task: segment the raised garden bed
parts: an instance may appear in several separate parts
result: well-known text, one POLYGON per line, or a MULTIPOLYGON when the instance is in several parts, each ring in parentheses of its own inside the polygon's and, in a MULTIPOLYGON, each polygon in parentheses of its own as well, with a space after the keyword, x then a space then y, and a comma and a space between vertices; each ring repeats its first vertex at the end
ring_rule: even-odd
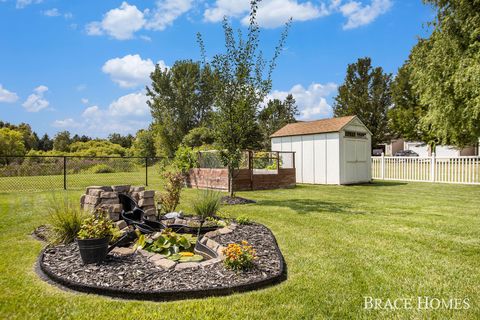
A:
POLYGON ((61 285, 78 291, 132 299, 149 300, 170 300, 186 298, 197 298, 215 295, 224 295, 236 292, 258 289, 281 281, 286 278, 286 270, 283 258, 273 235, 268 228, 259 224, 235 226, 231 232, 222 232, 222 229, 207 233, 201 241, 209 246, 220 246, 217 251, 231 243, 238 243, 245 239, 256 249, 257 255, 253 268, 247 271, 236 272, 225 268, 221 254, 216 258, 197 263, 180 263, 163 265, 150 254, 141 251, 134 253, 127 248, 120 248, 108 255, 106 261, 99 265, 84 265, 80 258, 77 245, 73 243, 44 249, 39 258, 39 266, 41 271, 51 280, 61 285))

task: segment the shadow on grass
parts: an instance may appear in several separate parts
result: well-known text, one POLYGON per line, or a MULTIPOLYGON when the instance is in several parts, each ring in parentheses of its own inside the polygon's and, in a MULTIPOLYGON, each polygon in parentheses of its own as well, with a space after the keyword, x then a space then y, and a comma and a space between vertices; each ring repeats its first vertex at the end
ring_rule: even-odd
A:
POLYGON ((356 214, 350 210, 351 206, 344 204, 323 201, 311 199, 292 199, 290 200, 262 200, 257 202, 257 205, 264 206, 269 206, 286 207, 291 209, 295 211, 300 214, 317 213, 322 212, 337 213, 356 214))
POLYGON ((344 186, 358 186, 377 187, 381 187, 400 186, 409 184, 405 182, 391 181, 387 181, 384 180, 380 181, 374 181, 370 183, 353 184, 344 186))

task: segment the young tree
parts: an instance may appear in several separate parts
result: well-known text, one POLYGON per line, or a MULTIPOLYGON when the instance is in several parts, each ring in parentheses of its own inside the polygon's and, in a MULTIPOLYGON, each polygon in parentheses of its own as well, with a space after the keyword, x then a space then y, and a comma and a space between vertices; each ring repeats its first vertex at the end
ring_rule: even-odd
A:
MULTIPOLYGON (((258 1, 252 0, 247 37, 244 39, 240 31, 236 35, 225 17, 223 21, 225 40, 226 52, 214 56, 212 64, 217 80, 215 84, 215 102, 216 112, 214 118, 214 130, 217 143, 221 149, 221 156, 229 171, 229 187, 230 195, 233 196, 233 178, 234 170, 239 167, 241 159, 242 149, 251 147, 254 143, 258 144, 261 137, 256 119, 259 106, 271 88, 271 75, 286 38, 289 22, 282 34, 266 73, 265 70, 266 63, 259 48, 259 36, 260 30, 256 18, 258 6, 258 1)), ((199 42, 204 62, 206 61, 202 37, 198 35, 199 42)))
POLYGON ((57 151, 66 152, 70 151, 69 150, 69 146, 71 143, 70 132, 68 131, 63 131, 56 134, 53 140, 53 149, 57 151))
POLYGON ((190 60, 177 61, 170 69, 161 69, 158 64, 151 75, 152 82, 151 87, 147 87, 147 95, 149 99, 147 102, 151 109, 151 113, 154 120, 153 124, 157 137, 160 141, 165 156, 172 156, 185 135, 192 129, 199 126, 208 126, 210 119, 213 104, 214 92, 213 82, 214 76, 210 67, 208 64, 201 66, 200 62, 194 62, 190 60))
POLYGON ((335 117, 355 115, 363 122, 372 133, 372 149, 379 143, 383 142, 389 138, 387 113, 391 103, 390 87, 391 83, 391 74, 385 74, 381 67, 372 68, 370 57, 361 58, 355 63, 348 65, 346 76, 344 82, 338 89, 338 94, 335 98, 333 109, 335 117))
POLYGON ((430 37, 426 39, 421 39, 411 51, 412 84, 419 97, 420 104, 426 107, 425 115, 420 118, 420 125, 424 128, 434 131, 438 138, 439 143, 456 145, 460 147, 478 142, 480 134, 480 88, 479 84, 480 74, 480 1, 452 0, 424 0, 424 2, 431 4, 437 9, 437 15, 435 21, 431 23, 433 31, 430 37))
POLYGON ((295 116, 299 116, 298 108, 292 95, 290 93, 283 102, 278 99, 269 100, 266 107, 259 112, 258 119, 260 128, 261 128, 263 139, 262 147, 266 150, 270 150, 271 144, 270 135, 284 126, 289 123, 296 122, 295 116))
POLYGON ((135 156, 142 157, 154 157, 155 153, 154 136, 152 130, 142 130, 137 131, 136 137, 134 141, 133 146, 135 156))

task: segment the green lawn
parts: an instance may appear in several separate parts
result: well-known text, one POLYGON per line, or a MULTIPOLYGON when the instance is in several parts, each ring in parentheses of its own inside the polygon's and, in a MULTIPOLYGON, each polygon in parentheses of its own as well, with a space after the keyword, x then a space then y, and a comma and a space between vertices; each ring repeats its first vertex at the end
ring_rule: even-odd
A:
MULTIPOLYGON (((223 297, 160 303, 116 300, 104 297, 63 291, 38 279, 34 271, 34 263, 43 245, 28 234, 45 220, 45 209, 50 193, 0 194, 0 319, 324 319, 424 319, 480 319, 480 186, 448 185, 443 184, 378 182, 371 185, 353 186, 298 186, 294 189, 250 192, 241 192, 241 196, 257 200, 257 204, 224 208, 224 213, 234 216, 243 214, 272 228, 288 265, 288 279, 279 285, 257 291, 223 297), (468 310, 429 310, 367 311, 362 308, 365 295, 384 299, 407 298, 422 296, 441 299, 468 298, 471 306, 468 310)), ((182 210, 188 210, 197 190, 185 190, 182 200, 182 210)), ((67 196, 78 201, 81 191, 70 191, 67 196)))

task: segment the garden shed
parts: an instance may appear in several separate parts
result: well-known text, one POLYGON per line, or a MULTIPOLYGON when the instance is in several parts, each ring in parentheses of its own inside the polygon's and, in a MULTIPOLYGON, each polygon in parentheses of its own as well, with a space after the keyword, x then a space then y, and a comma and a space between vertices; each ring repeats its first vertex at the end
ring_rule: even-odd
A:
POLYGON ((323 184, 351 184, 369 182, 371 178, 371 133, 356 115, 312 121, 303 121, 286 125, 271 135, 272 151, 290 151, 295 152, 296 183, 323 184))

